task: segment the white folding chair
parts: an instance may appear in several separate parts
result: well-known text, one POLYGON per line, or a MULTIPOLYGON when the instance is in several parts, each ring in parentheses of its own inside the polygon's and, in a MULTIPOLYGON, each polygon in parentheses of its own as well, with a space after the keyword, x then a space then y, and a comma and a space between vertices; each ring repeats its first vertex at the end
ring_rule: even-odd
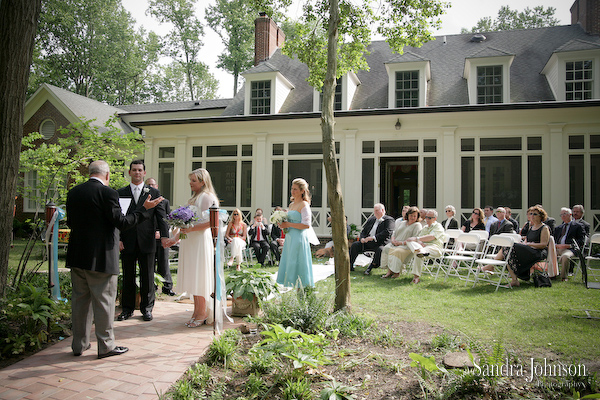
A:
POLYGON ((591 236, 588 250, 588 254, 585 258, 585 263, 583 263, 582 270, 583 277, 587 288, 600 289, 600 257, 596 255, 592 255, 592 250, 595 244, 600 246, 600 234, 595 234, 591 236))
POLYGON ((496 292, 499 287, 511 288, 510 281, 511 281, 510 276, 507 270, 508 261, 512 252, 514 243, 514 239, 507 235, 494 235, 488 240, 485 255, 494 254, 494 256, 501 251, 505 252, 503 259, 501 260, 486 258, 474 260, 478 267, 476 271, 475 283, 480 282, 487 282, 496 286, 496 292), (491 265, 494 267, 494 271, 490 272, 481 270, 484 265, 491 265), (502 284, 503 280, 506 280, 506 284, 502 284), (497 271, 499 267, 501 271, 497 271))
MULTIPOLYGON (((437 280, 441 270, 445 273, 448 266, 449 265, 446 261, 446 257, 450 255, 454 252, 454 248, 456 244, 456 240, 463 232, 459 229, 449 229, 445 231, 445 240, 444 247, 442 251, 442 256, 436 259, 435 260, 432 266, 431 271, 437 267, 435 275, 435 280, 437 280)), ((433 275, 433 272, 430 273, 433 275)))
POLYGON ((474 261, 480 257, 482 253, 480 246, 481 242, 481 237, 474 233, 461 233, 455 241, 455 248, 452 254, 445 257, 445 262, 449 263, 446 269, 445 280, 450 276, 455 276, 466 281, 465 284, 471 280, 470 278, 471 274, 475 274, 474 267, 474 261), (461 271, 468 271, 466 276, 461 275, 461 271), (474 248, 474 250, 466 250, 464 249, 474 248))
POLYGON ((518 243, 522 241, 522 238, 520 234, 518 233, 511 233, 503 232, 505 233, 501 233, 498 235, 512 237, 514 242, 514 243, 518 243))

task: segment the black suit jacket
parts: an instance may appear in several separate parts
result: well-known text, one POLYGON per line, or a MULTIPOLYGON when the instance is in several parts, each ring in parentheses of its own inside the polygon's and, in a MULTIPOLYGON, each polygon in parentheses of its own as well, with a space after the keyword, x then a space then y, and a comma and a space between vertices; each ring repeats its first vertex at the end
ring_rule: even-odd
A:
MULTIPOLYGON (((585 233, 582 225, 579 223, 573 220, 569 222, 568 230, 566 236, 565 244, 572 244, 573 241, 576 241, 580 248, 583 248, 585 241, 585 233)), ((560 239, 562 232, 563 227, 566 223, 562 223, 554 229, 553 235, 555 240, 556 245, 560 243, 560 239)))
MULTIPOLYGON (((270 231, 268 225, 267 225, 263 223, 264 228, 261 227, 262 235, 262 239, 268 242, 268 238, 270 235, 270 231)), ((257 232, 257 228, 255 226, 251 226, 249 229, 248 233, 251 242, 256 241, 257 232)))
POLYGON ((275 240, 281 238, 281 232, 282 234, 281 227, 280 229, 277 225, 273 224, 271 227, 270 232, 270 236, 272 240, 275 240))
MULTIPOLYGON (((380 245, 384 245, 388 243, 390 239, 394 229, 395 221, 392 217, 388 215, 384 215, 383 220, 377 227, 375 234, 376 242, 380 245)), ((360 235, 361 240, 363 238, 369 237, 369 234, 374 225, 376 220, 375 216, 371 216, 364 225, 360 235)))
POLYGON ((501 220, 503 221, 497 221, 492 224, 490 228, 490 236, 497 234, 504 233, 511 233, 514 231, 514 227, 512 223, 508 220, 506 219, 501 220))
MULTIPOLYGON (((457 218, 452 217, 447 229, 459 229, 458 222, 456 219, 457 218)), ((445 228, 447 219, 440 224, 445 228)))
POLYGON ((76 186, 68 192, 66 205, 67 215, 67 224, 71 230, 69 238, 66 261, 67 267, 102 272, 115 275, 119 274, 119 232, 117 228, 124 231, 133 227, 139 222, 148 218, 152 214, 143 208, 125 216, 121 213, 118 192, 95 179, 91 179, 86 182, 76 186))
POLYGON ((520 230, 520 228, 518 222, 512 217, 508 219, 512 224, 515 232, 519 232, 520 230))
MULTIPOLYGON (((140 253, 153 253, 156 249, 155 231, 160 231, 161 237, 169 237, 169 230, 168 225, 165 220, 166 216, 166 203, 163 201, 154 208, 150 210, 150 218, 139 224, 133 229, 122 231, 120 237, 124 247, 123 252, 129 254, 135 253, 136 242, 140 253)), ((150 193, 152 200, 160 196, 160 191, 145 185, 138 199, 137 203, 134 202, 130 184, 126 186, 118 190, 119 198, 132 198, 131 204, 126 212, 127 216, 138 210, 143 209, 144 202, 150 193)))
POLYGON ((583 227, 585 235, 588 236, 590 235, 590 223, 582 219, 576 221, 575 222, 579 223, 583 227))

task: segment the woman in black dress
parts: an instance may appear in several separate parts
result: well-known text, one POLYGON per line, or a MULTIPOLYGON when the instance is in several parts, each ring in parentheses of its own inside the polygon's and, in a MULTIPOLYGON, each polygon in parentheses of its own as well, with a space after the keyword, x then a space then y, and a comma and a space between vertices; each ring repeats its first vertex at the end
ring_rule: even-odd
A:
POLYGON ((540 205, 536 205, 529 208, 527 212, 530 225, 523 243, 515 243, 508 264, 508 270, 512 278, 511 286, 520 286, 518 279, 529 280, 532 267, 536 262, 547 259, 547 251, 550 235, 549 228, 543 223, 547 218, 547 213, 540 205))
POLYGON ((485 230, 485 225, 482 219, 484 214, 482 208, 474 208, 470 219, 466 220, 462 225, 461 230, 466 233, 470 232, 472 230, 485 230))

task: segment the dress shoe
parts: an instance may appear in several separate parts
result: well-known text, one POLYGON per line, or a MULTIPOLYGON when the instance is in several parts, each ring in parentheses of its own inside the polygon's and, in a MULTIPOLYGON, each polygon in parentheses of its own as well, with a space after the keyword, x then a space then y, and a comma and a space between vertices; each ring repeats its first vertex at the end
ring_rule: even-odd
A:
POLYGON ((142 317, 144 321, 151 321, 153 318, 152 313, 149 311, 147 311, 142 313, 142 317))
POLYGON ((98 359, 119 355, 126 353, 129 349, 127 347, 121 346, 116 346, 114 349, 106 353, 98 355, 98 359))
POLYGON ((133 315, 133 311, 127 311, 123 310, 119 315, 118 314, 117 321, 123 321, 128 319, 133 315))
POLYGON ((89 344, 79 352, 73 352, 74 356, 81 356, 83 352, 90 349, 91 348, 91 344, 89 344))
POLYGON ((430 253, 426 252, 419 252, 418 254, 417 252, 417 257, 421 258, 429 256, 430 253))
POLYGON ((162 293, 171 296, 175 296, 176 294, 171 288, 167 288, 163 287, 162 289, 162 293))
POLYGON ((371 273, 372 267, 369 266, 366 270, 365 269, 364 275, 370 275, 371 273))

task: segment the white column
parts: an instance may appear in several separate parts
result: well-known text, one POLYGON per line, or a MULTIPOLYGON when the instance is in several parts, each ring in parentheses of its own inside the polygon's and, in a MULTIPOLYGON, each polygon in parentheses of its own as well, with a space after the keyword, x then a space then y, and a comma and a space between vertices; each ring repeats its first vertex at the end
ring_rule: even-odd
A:
POLYGON ((266 164, 271 162, 271 158, 267 150, 267 133, 262 132, 260 133, 255 133, 256 143, 255 152, 253 153, 252 196, 252 212, 257 208, 262 208, 266 216, 269 215, 271 207, 271 189, 272 177, 271 166, 266 164))
POLYGON ((177 136, 177 142, 175 150, 174 183, 173 194, 174 192, 174 198, 171 202, 171 204, 186 204, 190 197, 191 191, 190 191, 188 175, 191 171, 191 165, 190 152, 187 151, 188 136, 181 136, 177 136))
MULTIPOLYGON (((360 151, 360 146, 357 145, 357 137, 356 139, 357 130, 344 130, 340 132, 344 137, 343 147, 340 156, 340 174, 342 190, 344 202, 344 207, 349 221, 358 221, 360 224, 360 212, 362 196, 362 184, 364 184, 361 174, 362 166, 362 161, 360 151)), ((372 184, 370 180, 367 181, 372 184)))
POLYGON ((439 153, 437 167, 439 172, 440 167, 442 173, 437 176, 442 178, 437 180, 437 186, 440 196, 437 203, 439 209, 448 205, 454 205, 457 210, 460 209, 460 170, 458 166, 460 166, 460 158, 457 154, 456 150, 457 146, 455 136, 457 126, 442 126, 442 141, 438 145, 437 153, 439 153))
MULTIPOLYGON (((569 169, 568 154, 566 150, 567 142, 565 139, 564 131, 565 123, 552 123, 548 124, 550 134, 549 137, 549 151, 544 151, 542 157, 543 165, 547 168, 543 168, 542 175, 543 182, 542 189, 542 204, 549 215, 559 215, 561 206, 572 207, 568 204, 569 198, 569 169)), ((548 146, 548 143, 542 142, 542 146, 548 146)), ((527 207, 533 205, 528 203, 527 207)))

